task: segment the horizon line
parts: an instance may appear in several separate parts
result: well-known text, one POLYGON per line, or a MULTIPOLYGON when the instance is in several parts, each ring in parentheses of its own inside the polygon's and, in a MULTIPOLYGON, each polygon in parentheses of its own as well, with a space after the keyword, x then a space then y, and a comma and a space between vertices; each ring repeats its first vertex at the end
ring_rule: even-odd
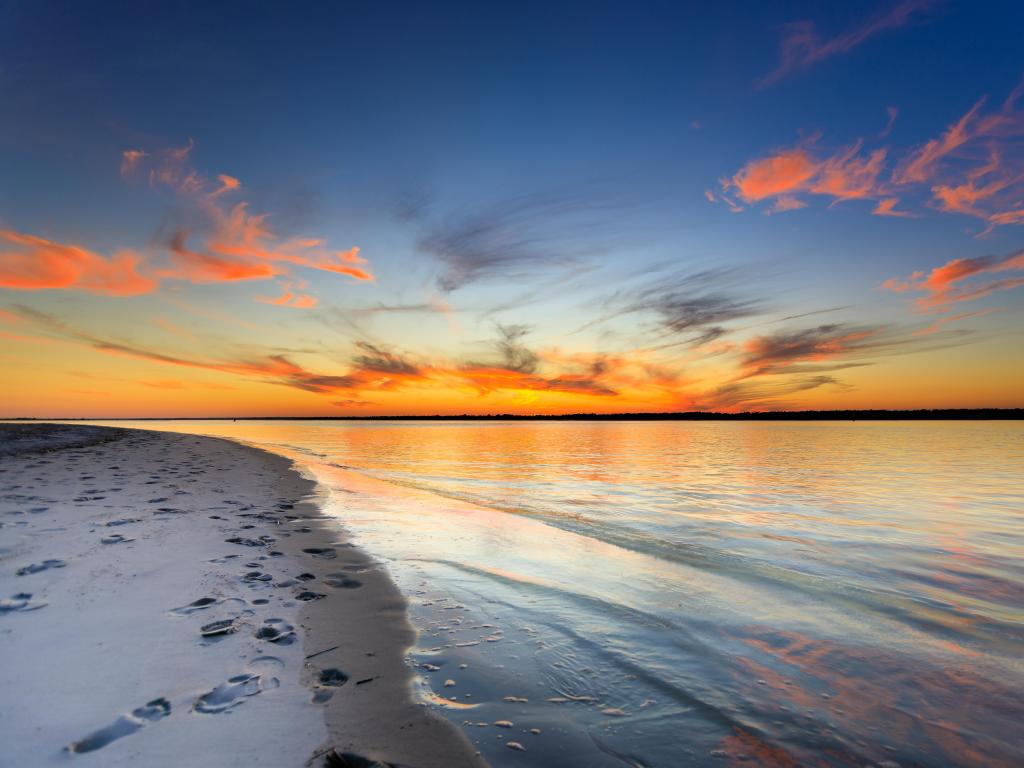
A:
POLYGON ((39 416, 0 417, 2 421, 235 421, 277 420, 396 421, 402 420, 433 421, 580 420, 607 421, 759 421, 786 420, 925 420, 929 419, 952 420, 1024 420, 1024 407, 1008 408, 871 409, 831 409, 727 412, 707 411, 534 414, 512 414, 508 413, 480 414, 379 415, 269 416, 80 416, 73 417, 39 416))

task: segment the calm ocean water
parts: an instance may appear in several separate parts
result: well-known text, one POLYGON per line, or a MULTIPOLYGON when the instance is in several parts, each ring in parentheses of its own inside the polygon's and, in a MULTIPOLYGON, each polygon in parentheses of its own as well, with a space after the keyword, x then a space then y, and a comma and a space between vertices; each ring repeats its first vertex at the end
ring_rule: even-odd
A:
POLYGON ((571 766, 799 765, 1020 766, 1024 749, 1024 424, 1017 422, 630 423, 626 422, 118 422, 117 424, 233 437, 296 457, 332 491, 327 506, 385 566, 408 597, 421 640, 410 656, 423 672, 420 693, 462 726, 493 764, 571 766))

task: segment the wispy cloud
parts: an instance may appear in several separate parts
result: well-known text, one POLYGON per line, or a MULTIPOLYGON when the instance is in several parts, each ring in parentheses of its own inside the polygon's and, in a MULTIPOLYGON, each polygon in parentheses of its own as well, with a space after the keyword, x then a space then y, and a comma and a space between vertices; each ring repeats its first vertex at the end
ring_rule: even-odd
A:
MULTIPOLYGON (((888 147, 869 147, 863 138, 837 150, 822 149, 817 134, 795 146, 778 149, 746 163, 736 173, 720 180, 718 194, 709 191, 707 197, 712 203, 723 202, 735 213, 747 206, 766 205, 765 211, 772 214, 806 207, 806 196, 819 196, 833 204, 851 200, 875 200, 872 213, 879 216, 910 218, 920 215, 905 204, 923 205, 942 212, 967 215, 987 222, 983 235, 998 226, 1024 223, 1024 155, 1020 141, 1024 136, 1024 116, 1017 104, 1024 89, 1023 80, 997 109, 985 111, 986 98, 980 99, 938 137, 903 152, 894 152, 888 147)), ((879 137, 887 137, 889 127, 879 137)))
POLYGON ((598 233, 606 229, 610 205, 579 193, 527 195, 495 205, 481 211, 425 224, 425 231, 418 241, 419 249, 435 257, 444 268, 436 281, 440 290, 448 293, 475 282, 498 279, 531 280, 550 268, 583 268, 587 256, 598 248, 598 233))
POLYGON ((765 310, 761 301, 745 297, 739 293, 739 286, 749 280, 749 271, 731 268, 715 268, 695 272, 668 274, 660 274, 638 287, 619 290, 604 300, 608 313, 598 322, 627 314, 636 314, 653 318, 661 335, 680 337, 688 344, 698 345, 710 342, 724 335, 730 322, 754 316, 765 310))
POLYGON ((1024 249, 1001 257, 989 256, 955 259, 933 269, 926 274, 922 271, 915 272, 906 278, 890 278, 882 283, 882 288, 899 293, 911 292, 925 294, 916 300, 917 307, 924 311, 946 311, 950 305, 980 299, 998 291, 1008 290, 1024 285, 1024 275, 1019 274, 994 280, 972 280, 980 275, 1024 272, 1024 249))
MULTIPOLYGON (((366 283, 374 279, 357 247, 341 251, 330 250, 323 239, 300 236, 282 239, 269 229, 267 214, 251 214, 245 201, 228 204, 227 199, 241 191, 241 181, 223 173, 211 179, 193 169, 190 157, 194 146, 191 140, 186 146, 152 152, 134 149, 123 152, 120 173, 129 181, 145 175, 152 187, 170 190, 191 208, 197 231, 180 227, 158 247, 142 251, 123 249, 107 257, 81 245, 67 244, 12 230, 0 230, 0 287, 28 290, 76 290, 115 296, 129 296, 153 292, 164 281, 206 283, 263 280, 292 275, 296 268, 326 271, 366 283)), ((292 294, 268 301, 293 307, 308 308, 316 304, 315 296, 292 294)))
POLYGON ((758 335, 747 341, 744 347, 741 363, 747 377, 779 372, 795 363, 810 361, 819 362, 870 350, 886 343, 880 337, 880 329, 876 327, 852 327, 841 324, 828 324, 794 331, 781 331, 765 335, 758 335))
MULTIPOLYGON (((197 236, 202 242, 200 247, 189 246, 193 233, 186 229, 179 229, 171 236, 168 246, 174 258, 172 266, 161 273, 164 277, 203 282, 263 279, 289 273, 289 269, 295 266, 341 274, 359 281, 372 281, 373 277, 356 247, 341 251, 330 251, 322 238, 299 236, 281 239, 269 227, 269 214, 250 214, 248 202, 240 201, 228 204, 227 200, 241 190, 241 181, 231 176, 219 173, 214 180, 207 178, 192 168, 190 156, 194 146, 191 141, 184 147, 159 152, 153 155, 148 174, 150 185, 168 189, 194 206, 206 226, 197 236)), ((132 172, 142 172, 142 162, 136 162, 132 172)))
POLYGON ((809 21, 794 22, 785 26, 780 44, 779 63, 774 70, 756 81, 755 88, 762 89, 770 86, 790 75, 833 57, 846 54, 884 32, 904 27, 911 22, 916 14, 933 4, 927 0, 908 0, 893 7, 869 20, 834 37, 825 40, 820 37, 813 22, 809 21))
POLYGON ((852 145, 825 157, 816 157, 811 144, 781 150, 747 164, 732 177, 722 181, 723 192, 735 191, 739 198, 749 204, 772 199, 774 212, 799 209, 806 204, 795 195, 806 193, 825 196, 837 201, 869 198, 878 194, 878 180, 884 168, 887 152, 884 147, 865 152, 863 141, 857 141, 852 145))
POLYGON ((709 409, 732 409, 737 407, 776 410, 792 407, 792 402, 785 400, 787 396, 826 386, 831 386, 841 391, 847 391, 852 388, 830 375, 817 375, 815 376, 796 376, 781 380, 758 380, 736 381, 724 384, 705 394, 701 400, 702 407, 709 409))
POLYGON ((84 247, 54 242, 43 238, 8 230, 0 230, 0 287, 24 290, 71 289, 115 296, 131 296, 152 292, 157 286, 156 280, 139 272, 143 257, 139 253, 127 250, 106 257, 84 247))

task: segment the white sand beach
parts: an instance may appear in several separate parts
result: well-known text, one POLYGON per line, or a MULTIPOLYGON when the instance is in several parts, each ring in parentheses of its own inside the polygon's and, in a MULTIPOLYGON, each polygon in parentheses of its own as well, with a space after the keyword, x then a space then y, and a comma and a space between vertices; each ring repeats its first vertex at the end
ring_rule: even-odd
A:
POLYGON ((365 553, 350 544, 344 529, 320 517, 315 483, 300 476, 285 458, 225 440, 177 434, 58 425, 0 425, 0 736, 4 765, 163 766, 291 766, 322 765, 477 766, 485 764, 461 732, 412 698, 412 671, 403 659, 416 636, 406 617, 404 600, 384 571, 365 553))

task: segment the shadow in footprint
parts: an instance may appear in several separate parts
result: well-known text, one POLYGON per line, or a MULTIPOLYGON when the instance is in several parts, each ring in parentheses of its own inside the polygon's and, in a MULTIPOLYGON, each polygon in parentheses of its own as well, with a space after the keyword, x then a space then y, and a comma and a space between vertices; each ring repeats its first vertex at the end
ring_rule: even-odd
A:
POLYGON ((332 548, 304 548, 302 551, 315 557, 323 559, 335 559, 337 555, 336 550, 332 548))
POLYGON ((30 611, 37 610, 45 606, 47 603, 31 602, 32 593, 17 593, 8 599, 0 599, 0 615, 7 613, 18 611, 30 611))
POLYGON ((200 630, 201 637, 208 638, 221 636, 234 633, 237 629, 236 625, 237 617, 235 618, 220 620, 203 625, 200 630))
POLYGON ((323 579, 323 583, 330 587, 340 589, 350 589, 357 588, 362 586, 362 582, 356 579, 351 578, 348 574, 342 573, 332 573, 327 575, 323 579))
POLYGON ((126 543, 136 540, 132 538, 127 538, 120 534, 114 534, 104 537, 100 540, 102 544, 108 544, 126 543))
POLYGON ((317 704, 326 702, 332 698, 334 694, 334 689, 341 687, 349 680, 349 676, 338 668, 328 668, 321 671, 317 679, 317 683, 314 688, 313 703, 317 704))
POLYGON ((290 645, 295 641, 296 637, 293 626, 282 619, 273 618, 265 620, 264 625, 257 629, 255 636, 258 639, 267 641, 282 645, 290 645))
POLYGON ((214 714, 226 711, 242 703, 244 699, 258 694, 266 689, 277 687, 278 683, 277 678, 270 678, 264 683, 262 675, 254 673, 244 673, 230 678, 210 691, 198 697, 193 707, 194 712, 209 714, 214 714))
POLYGON ((18 569, 16 575, 21 576, 33 574, 55 568, 62 568, 66 566, 66 562, 58 559, 47 559, 41 563, 28 565, 18 569))
POLYGON ((92 733, 84 738, 69 745, 66 749, 73 753, 84 753, 93 751, 106 746, 116 740, 136 732, 149 723, 157 721, 170 714, 171 704, 164 698, 158 698, 134 710, 128 714, 121 715, 111 724, 92 733))
POLYGON ((327 768, 411 768, 399 764, 373 760, 353 753, 340 753, 335 750, 331 750, 325 757, 323 765, 327 768))
POLYGON ((216 598, 208 597, 204 597, 194 601, 188 605, 177 608, 171 610, 171 613, 182 615, 187 615, 197 611, 206 609, 218 602, 216 598))

